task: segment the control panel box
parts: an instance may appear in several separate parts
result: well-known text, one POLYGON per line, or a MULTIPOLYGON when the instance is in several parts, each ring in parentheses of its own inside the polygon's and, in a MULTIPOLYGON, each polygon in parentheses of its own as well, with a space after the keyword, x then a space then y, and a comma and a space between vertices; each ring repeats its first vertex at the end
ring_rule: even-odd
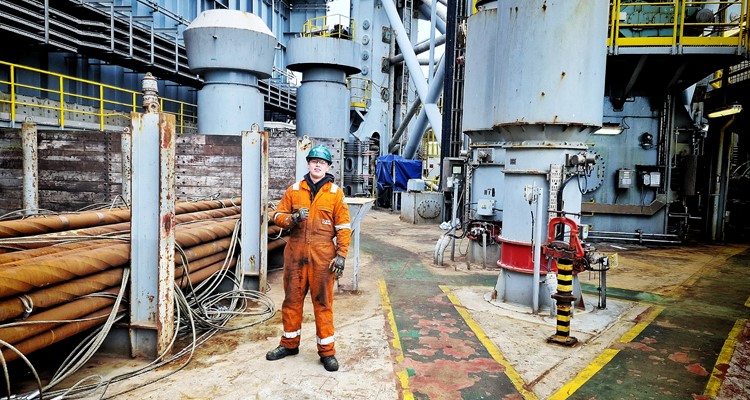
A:
POLYGON ((631 188, 634 182, 635 170, 631 169, 617 169, 617 189, 627 189, 631 188))

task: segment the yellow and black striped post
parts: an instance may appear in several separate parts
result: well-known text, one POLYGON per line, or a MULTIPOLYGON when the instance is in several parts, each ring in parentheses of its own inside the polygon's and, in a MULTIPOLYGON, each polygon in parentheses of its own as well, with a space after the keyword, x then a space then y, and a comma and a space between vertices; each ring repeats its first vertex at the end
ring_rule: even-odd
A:
POLYGON ((573 265, 571 260, 565 259, 558 259, 557 266, 557 280, 558 278, 557 292, 550 296, 556 300, 557 319, 556 330, 555 334, 547 339, 547 343, 554 343, 569 346, 573 346, 578 342, 577 338, 570 336, 570 325, 572 305, 576 298, 572 295, 573 287, 573 265))

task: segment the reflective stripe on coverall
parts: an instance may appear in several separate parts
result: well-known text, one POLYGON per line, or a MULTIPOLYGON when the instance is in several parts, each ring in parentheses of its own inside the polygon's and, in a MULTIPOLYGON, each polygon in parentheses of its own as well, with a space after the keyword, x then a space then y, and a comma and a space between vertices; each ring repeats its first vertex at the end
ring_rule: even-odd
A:
POLYGON ((335 354, 333 314, 333 289, 335 282, 335 274, 329 270, 328 264, 337 254, 346 257, 351 237, 350 218, 343 192, 338 186, 330 182, 322 186, 311 204, 310 189, 306 181, 302 180, 291 186, 284 194, 274 215, 274 224, 285 229, 292 229, 284 251, 284 262, 283 283, 285 291, 285 297, 282 307, 283 334, 280 344, 287 348, 298 348, 300 341, 304 300, 309 288, 314 309, 318 353, 320 357, 331 356, 335 354), (301 208, 309 208, 308 219, 295 226, 290 215, 301 208))

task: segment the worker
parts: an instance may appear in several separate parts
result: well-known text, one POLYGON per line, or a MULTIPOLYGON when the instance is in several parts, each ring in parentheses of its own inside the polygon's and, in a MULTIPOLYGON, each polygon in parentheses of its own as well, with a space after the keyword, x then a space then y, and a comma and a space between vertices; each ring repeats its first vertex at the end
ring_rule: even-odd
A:
POLYGON ((350 218, 342 189, 333 182, 334 176, 329 173, 332 162, 331 152, 324 145, 317 145, 310 150, 306 158, 309 171, 301 181, 295 183, 286 190, 273 216, 274 223, 280 227, 291 231, 284 253, 283 283, 285 296, 282 306, 283 333, 278 347, 268 352, 266 356, 267 360, 276 360, 299 353, 304 300, 309 289, 313 305, 316 328, 318 356, 327 371, 337 371, 339 367, 335 354, 333 315, 333 288, 335 281, 343 273, 351 235, 350 218))

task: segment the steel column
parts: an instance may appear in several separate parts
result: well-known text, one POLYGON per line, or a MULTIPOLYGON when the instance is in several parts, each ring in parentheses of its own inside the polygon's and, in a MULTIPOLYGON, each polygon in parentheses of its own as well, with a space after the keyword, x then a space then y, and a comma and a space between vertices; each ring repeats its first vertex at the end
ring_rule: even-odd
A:
POLYGON ((428 87, 409 37, 404 27, 398 14, 398 10, 392 0, 383 0, 382 3, 392 27, 396 35, 397 42, 402 53, 413 82, 417 90, 418 95, 424 104, 424 111, 427 115, 436 137, 440 138, 442 127, 442 117, 435 103, 431 104, 427 101, 428 97, 428 87))
POLYGON ((23 153, 23 158, 22 162, 23 168, 23 208, 25 216, 35 215, 39 207, 38 184, 38 156, 37 133, 37 126, 29 116, 22 125, 21 134, 23 153))
POLYGON ((244 275, 242 286, 246 289, 265 291, 267 276, 267 227, 268 157, 268 132, 261 132, 258 125, 254 124, 251 131, 242 131, 242 177, 241 190, 243 202, 241 208, 241 264, 244 275))
POLYGON ((175 119, 173 115, 152 113, 145 114, 133 113, 131 118, 132 148, 131 156, 132 166, 131 268, 130 335, 132 356, 154 358, 166 351, 174 335, 173 297, 174 293, 174 250, 175 240, 173 227, 175 210, 175 119))
POLYGON ((130 127, 126 127, 121 134, 121 153, 122 193, 123 200, 127 202, 131 200, 131 184, 132 164, 131 155, 132 137, 130 127))
MULTIPOLYGON (((410 159, 414 157, 419 144, 426 130, 427 122, 429 116, 425 113, 421 113, 418 117, 415 125, 402 154, 404 158, 410 159)), ((439 62, 435 77, 430 82, 427 98, 428 104, 436 105, 436 103, 439 98, 443 88, 443 79, 445 75, 445 56, 443 56, 439 62)), ((441 140, 440 136, 433 126, 433 131, 435 131, 437 141, 441 140)))

